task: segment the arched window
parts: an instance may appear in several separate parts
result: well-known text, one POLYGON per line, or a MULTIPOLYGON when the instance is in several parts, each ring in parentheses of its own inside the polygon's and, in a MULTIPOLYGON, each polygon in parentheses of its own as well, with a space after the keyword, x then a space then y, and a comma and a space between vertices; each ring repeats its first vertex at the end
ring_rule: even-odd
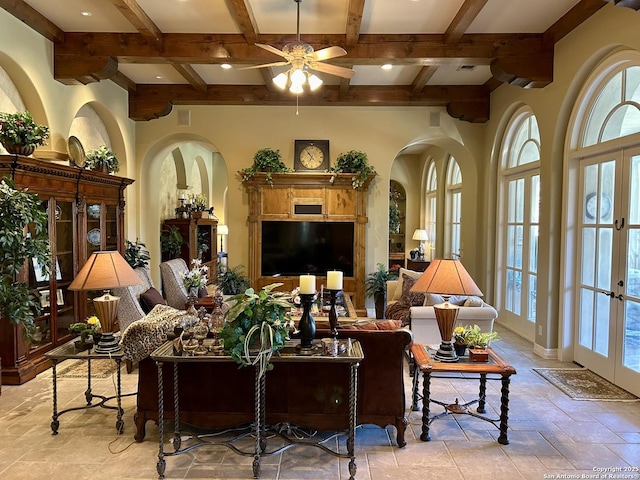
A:
POLYGON ((527 338, 533 341, 535 335, 539 216, 540 174, 540 138, 537 121, 530 108, 524 107, 515 113, 507 128, 502 149, 501 167, 499 179, 500 207, 498 214, 500 229, 498 233, 499 242, 497 255, 498 263, 498 306, 501 321, 508 324, 510 328, 527 338))
POLYGON ((446 226, 446 247, 445 258, 455 258, 460 259, 462 256, 462 247, 460 238, 461 226, 461 211, 462 189, 462 175, 458 164, 454 157, 450 157, 447 169, 446 204, 447 205, 446 226))
POLYGON ((425 228, 427 231, 429 239, 426 248, 425 257, 428 261, 433 259, 433 252, 435 252, 436 245, 437 193, 437 174, 434 160, 430 160, 428 168, 425 199, 426 203, 426 215, 425 228))

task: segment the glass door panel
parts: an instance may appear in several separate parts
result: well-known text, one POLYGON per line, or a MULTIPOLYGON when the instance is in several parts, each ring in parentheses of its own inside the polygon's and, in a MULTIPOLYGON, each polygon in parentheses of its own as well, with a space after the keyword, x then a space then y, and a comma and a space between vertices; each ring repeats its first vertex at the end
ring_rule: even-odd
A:
POLYGON ((117 210, 116 206, 110 205, 105 206, 106 213, 105 238, 106 243, 105 250, 117 250, 118 248, 117 241, 118 237, 117 226, 117 210))
POLYGON ((74 294, 67 289, 74 277, 74 248, 75 214, 74 202, 66 201, 59 201, 55 207, 60 214, 56 217, 55 226, 56 249, 55 253, 56 283, 56 328, 57 332, 56 340, 69 335, 68 328, 70 324, 74 322, 75 315, 74 294))

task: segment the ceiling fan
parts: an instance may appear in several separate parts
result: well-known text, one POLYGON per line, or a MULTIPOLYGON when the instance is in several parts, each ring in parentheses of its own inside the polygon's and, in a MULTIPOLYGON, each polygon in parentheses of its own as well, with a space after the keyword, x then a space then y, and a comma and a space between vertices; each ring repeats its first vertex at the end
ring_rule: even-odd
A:
POLYGON ((300 4, 303 0, 293 0, 297 5, 297 29, 296 42, 285 46, 280 50, 270 45, 257 43, 255 45, 277 55, 284 57, 285 61, 271 63, 247 67, 245 69, 273 67, 292 65, 289 70, 276 76, 273 80, 276 85, 283 89, 289 84, 291 93, 302 93, 302 85, 308 80, 311 90, 315 90, 322 84, 322 80, 307 70, 313 70, 345 78, 353 78, 355 70, 321 62, 347 54, 346 50, 338 46, 332 46, 314 52, 313 46, 300 41, 300 4))

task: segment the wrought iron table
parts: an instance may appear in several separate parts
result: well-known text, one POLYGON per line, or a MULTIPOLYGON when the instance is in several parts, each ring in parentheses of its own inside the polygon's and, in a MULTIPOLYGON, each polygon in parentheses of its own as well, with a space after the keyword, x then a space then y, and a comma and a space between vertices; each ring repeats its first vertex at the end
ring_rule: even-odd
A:
MULTIPOLYGON (((452 414, 466 414, 490 422, 500 430, 498 442, 505 445, 509 443, 507 432, 508 428, 508 411, 510 375, 516 374, 516 370, 505 361, 493 349, 488 348, 489 362, 471 362, 468 356, 459 357, 459 362, 442 362, 434 360, 430 354, 428 345, 418 344, 413 344, 411 348, 418 370, 423 373, 422 418, 422 433, 420 438, 423 442, 431 440, 429 429, 431 423, 437 419, 452 414), (430 395, 430 386, 431 378, 439 378, 438 373, 456 373, 464 375, 462 378, 480 379, 479 398, 464 404, 459 404, 457 398, 455 403, 447 403, 432 399, 430 395), (487 375, 498 375, 502 383, 501 394, 500 419, 492 419, 480 414, 486 413, 486 381, 494 379, 487 375), (430 403, 435 403, 444 407, 445 411, 441 414, 430 417, 430 403), (470 411, 468 407, 478 402, 477 414, 470 411)), ((412 409, 417 411, 418 396, 419 372, 415 370, 413 384, 412 409)))
POLYGON ((115 426, 116 430, 120 434, 124 432, 123 410, 121 406, 121 373, 120 369, 123 357, 122 350, 105 354, 95 353, 94 349, 81 351, 77 350, 74 345, 75 339, 74 339, 46 353, 44 356, 52 362, 53 384, 53 412, 51 426, 52 431, 55 436, 58 432, 60 423, 58 418, 63 414, 72 411, 98 407, 117 410, 117 418, 115 426), (69 408, 61 411, 57 411, 57 365, 59 361, 67 360, 69 359, 79 359, 87 362, 87 389, 85 392, 85 396, 87 404, 85 406, 69 408), (109 397, 92 393, 91 384, 91 360, 107 360, 112 358, 116 363, 116 372, 117 376, 116 389, 116 395, 109 397), (117 401, 117 406, 111 406, 105 404, 115 398, 117 401), (94 398, 102 399, 99 403, 92 404, 94 398))
MULTIPOLYGON (((355 439, 357 396, 357 369, 364 356, 359 342, 348 340, 350 347, 336 357, 323 355, 322 347, 317 340, 313 343, 318 345, 313 354, 302 354, 295 348, 297 341, 288 342, 284 348, 274 354, 271 359, 276 369, 278 363, 303 363, 307 362, 320 363, 341 363, 348 364, 350 368, 348 435, 346 443, 346 454, 328 447, 324 443, 337 436, 339 432, 312 443, 293 438, 274 426, 266 426, 266 381, 270 373, 261 376, 255 375, 254 404, 255 408, 253 424, 236 436, 229 440, 217 441, 217 432, 196 433, 183 430, 180 422, 179 364, 185 362, 234 362, 230 356, 209 353, 205 355, 174 355, 172 342, 167 342, 152 353, 151 358, 156 362, 158 369, 158 407, 159 447, 157 469, 160 479, 164 478, 166 467, 166 457, 182 454, 204 445, 224 445, 240 455, 253 456, 252 470, 254 478, 258 478, 260 474, 260 461, 262 456, 278 454, 294 445, 308 445, 317 447, 328 453, 341 458, 349 458, 349 466, 350 480, 354 480, 356 472, 355 451, 355 439), (163 363, 173 363, 174 413, 174 433, 172 441, 174 452, 164 452, 164 402, 163 363), (236 446, 237 441, 252 435, 255 439, 252 451, 242 450, 236 446), (280 437, 286 443, 268 452, 268 436, 280 437), (194 441, 183 448, 182 442, 185 438, 194 441)), ((207 339, 205 345, 212 341, 207 339)))

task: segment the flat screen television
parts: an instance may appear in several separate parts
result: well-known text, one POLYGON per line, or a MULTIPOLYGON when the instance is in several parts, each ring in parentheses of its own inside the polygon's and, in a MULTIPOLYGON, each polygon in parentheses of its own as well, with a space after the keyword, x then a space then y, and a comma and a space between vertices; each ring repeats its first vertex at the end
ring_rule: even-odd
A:
POLYGON ((354 273, 354 222, 274 221, 262 221, 262 230, 261 261, 262 267, 261 276, 296 276, 304 274, 326 275, 326 271, 335 270, 342 271, 345 277, 352 277, 354 273))

